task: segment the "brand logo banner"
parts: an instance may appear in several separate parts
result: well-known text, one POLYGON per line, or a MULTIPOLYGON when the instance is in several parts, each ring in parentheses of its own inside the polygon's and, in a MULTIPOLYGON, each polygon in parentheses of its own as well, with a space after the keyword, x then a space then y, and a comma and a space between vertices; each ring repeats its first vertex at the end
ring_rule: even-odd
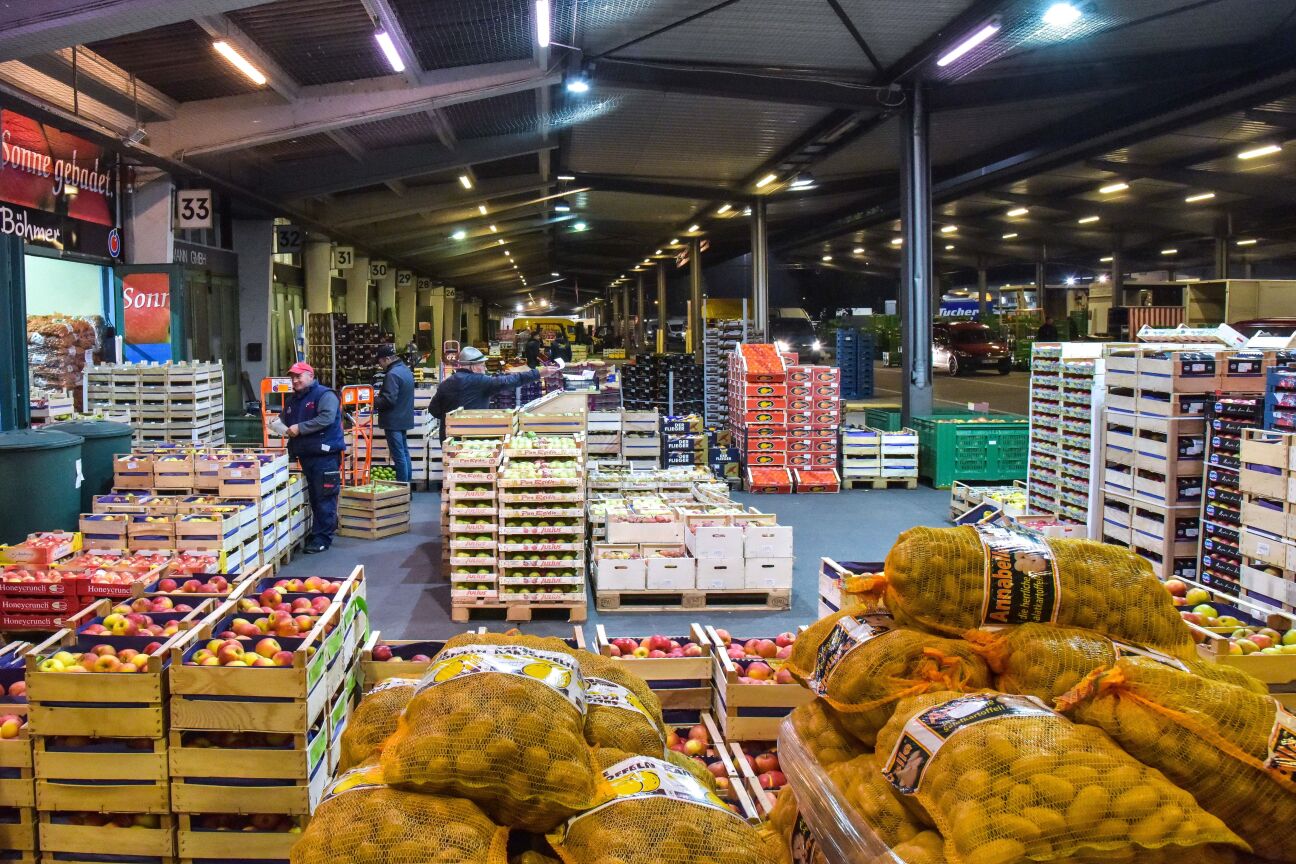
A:
POLYGON ((171 286, 169 273, 131 273, 122 277, 122 292, 124 323, 125 358, 128 362, 165 362, 172 359, 171 331, 171 286))

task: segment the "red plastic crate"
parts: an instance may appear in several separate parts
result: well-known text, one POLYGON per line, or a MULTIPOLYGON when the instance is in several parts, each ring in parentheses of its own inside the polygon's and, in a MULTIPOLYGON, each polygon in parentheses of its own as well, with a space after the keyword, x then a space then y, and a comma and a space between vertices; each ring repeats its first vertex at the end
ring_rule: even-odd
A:
POLYGON ((777 467, 748 467, 745 473, 745 484, 747 491, 758 494, 790 494, 793 489, 793 481, 791 473, 787 468, 777 467))
POLYGON ((793 470, 797 493, 836 493, 840 491, 840 479, 835 468, 799 468, 793 470))

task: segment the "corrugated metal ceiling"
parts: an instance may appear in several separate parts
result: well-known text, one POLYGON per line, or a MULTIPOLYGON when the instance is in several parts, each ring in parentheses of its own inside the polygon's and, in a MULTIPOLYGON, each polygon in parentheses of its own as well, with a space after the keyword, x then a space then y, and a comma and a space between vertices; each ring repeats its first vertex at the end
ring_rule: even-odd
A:
POLYGON ((108 40, 90 43, 89 48, 180 102, 246 94, 259 89, 227 64, 211 47, 212 41, 200 27, 192 22, 182 22, 108 40))
POLYGON ((457 136, 464 139, 514 133, 539 132, 539 124, 536 114, 536 95, 531 89, 475 101, 455 104, 446 107, 445 112, 453 124, 457 136))
POLYGON ((374 27, 360 0, 278 0, 280 1, 229 13, 229 17, 301 85, 323 84, 367 78, 390 74, 373 37, 374 27))
POLYGON ((379 149, 426 142, 440 147, 432 121, 425 111, 372 122, 351 127, 347 130, 367 148, 379 149))
POLYGON ((313 134, 275 142, 252 148, 251 152, 259 156, 279 162, 283 162, 337 154, 342 151, 338 144, 325 134, 313 134))
POLYGON ((532 4, 526 0, 391 0, 424 69, 433 69, 530 58, 533 44, 532 4))

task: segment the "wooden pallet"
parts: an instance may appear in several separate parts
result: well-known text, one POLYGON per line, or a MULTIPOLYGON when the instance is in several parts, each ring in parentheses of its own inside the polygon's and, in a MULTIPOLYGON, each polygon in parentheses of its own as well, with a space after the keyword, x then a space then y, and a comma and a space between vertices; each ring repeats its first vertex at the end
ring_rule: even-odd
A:
POLYGON ((515 622, 527 622, 533 620, 534 611, 548 611, 563 615, 569 622, 581 622, 587 619, 588 607, 586 602, 544 602, 538 603, 526 602, 518 603, 484 602, 479 604, 467 605, 451 605, 451 620, 457 623, 466 623, 476 614, 488 611, 498 612, 502 610, 505 614, 505 620, 515 622))
POLYGON ((843 478, 841 484, 843 489, 887 489, 894 488, 917 489, 918 477, 847 478, 843 478))
POLYGON ((362 528, 339 525, 336 531, 337 536, 349 537, 368 540, 377 540, 406 533, 410 530, 409 521, 377 528, 362 528))
POLYGON ((677 611, 687 609, 705 609, 711 611, 733 611, 786 610, 791 608, 791 589, 747 590, 705 590, 662 591, 658 590, 630 591, 596 591, 596 608, 600 611, 654 612, 677 611))

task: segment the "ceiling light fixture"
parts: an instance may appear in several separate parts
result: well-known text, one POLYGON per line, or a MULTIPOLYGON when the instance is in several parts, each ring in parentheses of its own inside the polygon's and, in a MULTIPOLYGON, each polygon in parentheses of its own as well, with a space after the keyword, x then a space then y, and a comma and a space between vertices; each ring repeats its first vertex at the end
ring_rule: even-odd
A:
POLYGON ((504 250, 503 254, 507 257, 511 257, 511 252, 508 250, 504 250))
POLYGON ((451 238, 457 241, 461 241, 466 239, 467 235, 466 231, 460 228, 451 234, 451 238))
POLYGON ((891 245, 899 247, 903 245, 903 238, 897 237, 890 241, 891 245))
POLYGON ((521 312, 524 310, 524 306, 521 302, 517 303, 515 309, 517 312, 521 312))
POLYGON ((489 226, 489 230, 493 233, 497 233, 498 230, 496 225, 494 224, 490 224, 489 226))
POLYGON ((833 260, 833 255, 824 255, 821 257, 821 261, 827 263, 833 260))
POLYGON ((1105 256, 1100 259, 1100 263, 1110 263, 1114 261, 1114 256, 1105 256))
POLYGON ((1259 241, 1256 239, 1243 239, 1236 242, 1236 246, 1249 246, 1256 245, 1259 241))
POLYGON ((1102 284, 1107 284, 1109 277, 1105 272, 1104 274, 1100 274, 1097 278, 1097 281, 1102 284))
POLYGON ((671 238, 668 243, 668 245, 673 246, 678 244, 678 239, 676 238, 671 238))
POLYGON ((389 65, 395 73, 403 73, 406 66, 395 46, 390 34, 384 30, 380 30, 375 33, 375 38, 381 49, 389 65))
POLYGON ((1011 232, 1002 235, 1002 239, 1007 240, 1015 239, 1019 236, 1016 232, 1011 232))
POLYGON ((941 227, 940 232, 943 234, 950 234, 958 232, 958 226, 954 225, 946 225, 941 227))
POLYGON ((468 174, 462 174, 457 178, 464 189, 473 189, 473 182, 471 178, 468 174))
POLYGON ((1242 151, 1237 154, 1237 158, 1241 160, 1249 160, 1280 152, 1282 148, 1281 144, 1272 143, 1242 151))
POLYGON ((551 16, 550 11, 550 0, 536 0, 535 4, 536 16, 536 32, 538 47, 545 48, 550 45, 551 16))
POLYGON ((662 249, 657 249, 654 254, 656 255, 660 255, 664 252, 663 251, 662 249))
POLYGON ((567 91, 574 94, 583 94, 588 92, 591 88, 587 79, 582 75, 578 75, 568 80, 565 86, 567 91))
POLYGON ((560 273, 556 272, 551 272, 551 276, 556 278, 560 278, 560 273))
POLYGON ((1177 248, 1168 248, 1161 250, 1160 254, 1164 256, 1168 256, 1177 255, 1179 251, 1177 248))
POLYGON ((556 176, 559 181, 570 182, 575 181, 576 177, 570 174, 560 174, 556 176))
POLYGON ((865 253, 865 247, 856 247, 852 250, 853 254, 860 255, 865 253))
POLYGON ((1000 19, 996 16, 963 40, 950 51, 938 59, 937 65, 943 68, 958 60, 989 39, 1001 29, 1000 19))
POLYGON ((229 43, 223 40, 213 41, 213 48, 219 53, 232 65, 258 86, 264 86, 268 80, 265 74, 258 69, 248 60, 244 57, 229 43))
POLYGON ((1076 285, 1076 277, 1072 276, 1067 276, 1064 281, 1066 286, 1070 287, 1076 285))
POLYGON ((1091 224, 1100 221, 1100 217, 1096 215, 1091 216, 1083 217, 1077 220, 1078 224, 1091 224))
POLYGON ((1042 18, 1043 22, 1050 27, 1059 28, 1068 27, 1080 20, 1084 16, 1080 9, 1068 2, 1058 2, 1050 6, 1045 12, 1042 18))
POLYGON ((777 175, 774 173, 770 173, 758 180, 755 185, 757 189, 763 188, 777 180, 777 175))
POLYGON ((1129 184, 1124 182, 1118 182, 1102 186, 1099 190, 1100 194, 1112 194, 1126 190, 1129 188, 1129 184))
POLYGON ((815 187, 815 178, 809 172, 805 172, 798 175, 791 180, 789 184, 789 188, 795 190, 803 190, 815 187))
POLYGON ((689 233, 696 233, 700 231, 700 226, 697 224, 693 224, 687 229, 689 233))
POLYGON ((722 216, 728 212, 732 209, 732 205, 725 203, 718 208, 716 212, 716 216, 722 216))
POLYGON ((497 244, 501 246, 506 245, 506 241, 502 239, 497 239, 497 244))
POLYGON ((1203 201, 1214 199, 1217 195, 1213 192, 1206 192, 1188 196, 1184 199, 1186 203, 1197 203, 1203 201))
POLYGON ((487 215, 487 208, 485 204, 479 204, 478 208, 480 215, 487 215))
POLYGON ((1019 207, 1007 211, 1006 216, 1010 218, 1014 218, 1024 216, 1030 212, 1028 208, 1024 207, 1019 207))
POLYGON ((584 221, 578 221, 573 225, 573 229, 578 232, 581 232, 586 230, 588 226, 584 221))
POLYGON ((952 245, 946 245, 945 247, 945 251, 953 251, 955 248, 955 246, 951 244, 952 245))

